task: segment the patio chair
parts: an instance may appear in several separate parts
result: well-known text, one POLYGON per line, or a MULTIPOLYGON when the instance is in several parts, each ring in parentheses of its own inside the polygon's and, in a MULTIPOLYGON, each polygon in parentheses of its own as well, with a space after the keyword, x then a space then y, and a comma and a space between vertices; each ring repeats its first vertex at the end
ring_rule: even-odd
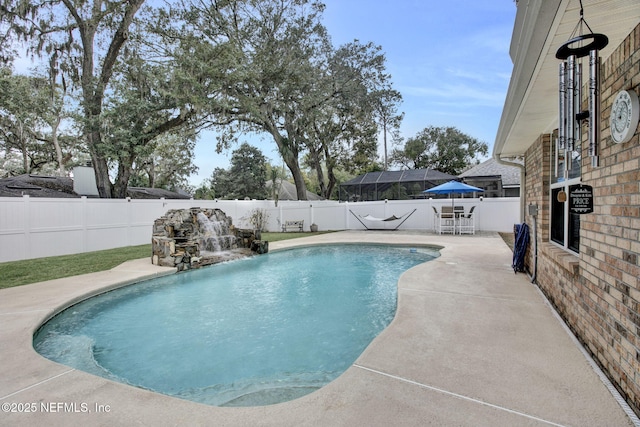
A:
POLYGON ((456 229, 455 224, 455 217, 454 210, 452 206, 442 206, 441 211, 438 216, 438 230, 439 234, 448 233, 455 234, 456 229))
POLYGON ((475 234, 475 216, 474 212, 475 206, 472 206, 468 214, 461 214, 459 218, 458 229, 459 234, 475 234))
POLYGON ((436 231, 440 230, 439 229, 439 221, 440 215, 436 208, 433 206, 432 205, 433 212, 434 210, 433 223, 433 229, 436 231))

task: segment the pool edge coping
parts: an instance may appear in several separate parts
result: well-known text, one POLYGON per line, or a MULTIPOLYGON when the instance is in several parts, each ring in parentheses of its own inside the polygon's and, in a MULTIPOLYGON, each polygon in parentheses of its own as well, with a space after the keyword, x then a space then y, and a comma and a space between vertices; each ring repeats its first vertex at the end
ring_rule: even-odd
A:
MULTIPOLYGON (((33 334, 47 319, 43 320, 42 313, 43 309, 37 309, 35 310, 30 310, 14 312, 15 313, 25 313, 29 312, 33 315, 28 316, 29 320, 24 320, 29 322, 32 327, 32 331, 29 336, 30 348, 30 356, 34 356, 40 359, 37 363, 48 365, 51 371, 60 371, 60 367, 67 370, 63 372, 53 373, 39 381, 34 383, 28 387, 24 387, 14 392, 8 394, 4 396, 0 396, 0 400, 7 399, 8 397, 12 397, 26 390, 32 390, 45 383, 55 379, 74 376, 64 375, 72 371, 81 375, 81 376, 89 376, 88 380, 95 383, 97 379, 101 383, 105 382, 116 385, 115 390, 123 386, 134 391, 134 395, 139 395, 141 396, 146 393, 150 393, 153 395, 151 399, 161 406, 163 401, 165 404, 172 402, 171 407, 183 407, 185 411, 189 412, 189 405, 197 405, 196 407, 213 409, 212 414, 216 414, 218 409, 225 409, 222 408, 185 400, 160 394, 126 384, 114 382, 82 371, 75 370, 73 369, 49 360, 38 354, 32 346, 33 334), (36 317, 42 321, 34 323, 33 316, 36 312, 41 314, 36 317), (164 399, 170 399, 170 401, 168 402, 164 399), (155 395, 157 399, 153 398, 155 395)), ((97 287, 88 292, 81 295, 76 295, 72 298, 58 305, 56 309, 50 309, 55 314, 60 306, 66 306, 67 308, 80 301, 110 290, 140 282, 146 274, 149 278, 158 277, 154 274, 143 273, 136 278, 126 280, 121 282, 103 285, 97 285, 97 287)), ((277 412, 278 407, 282 408, 284 406, 289 407, 292 409, 299 408, 299 406, 304 406, 310 402, 304 397, 296 400, 274 405, 270 405, 265 407, 237 408, 231 408, 232 411, 246 411, 244 412, 254 414, 266 412, 277 412), (257 411, 249 411, 252 409, 257 409, 257 411), (299 402, 303 400, 305 402, 299 402)), ((313 243, 307 243, 300 241, 286 246, 298 247, 307 246, 314 246, 325 242, 313 243)), ((334 382, 346 375, 349 372, 359 367, 358 362, 360 358, 358 358, 355 363, 351 366, 339 377, 334 382)), ((445 238, 446 243, 462 243, 464 238, 455 237, 454 240, 445 238)), ((323 392, 328 386, 326 386, 311 394, 312 395, 323 392)), ((400 297, 400 283, 403 281, 401 276, 398 281, 398 294, 400 297)), ((395 315, 393 320, 383 332, 390 328, 396 320, 395 315)), ((353 242, 353 244, 364 243, 372 243, 366 240, 364 241, 353 242)), ((441 256, 439 259, 446 262, 448 257, 441 256)), ((359 233, 350 234, 350 238, 357 237, 359 233)), ((443 244, 442 249, 449 248, 449 244, 443 244)), ((442 251, 440 255, 445 255, 450 251, 442 251)), ((404 246, 416 246, 416 244, 412 243, 411 244, 407 244, 404 246)), ((12 314, 11 312, 7 313, 2 312, 0 315, 12 314)), ((174 271, 164 273, 167 274, 173 274, 176 272, 174 271)), ((380 335, 372 341, 372 343, 379 339, 380 335)), ((287 248, 274 248, 275 251, 287 248)), ((436 240, 443 239, 438 236, 435 236, 436 240)), ((400 299, 398 302, 398 311, 400 308, 400 299)), ((34 421, 33 425, 37 425, 38 421, 34 421)), ((390 243, 384 242, 380 243, 387 245, 390 243)), ((432 247, 434 246, 430 243, 426 245, 432 247)), ((224 414, 230 414, 226 411, 223 411, 224 414)), ((108 388, 114 388, 107 384, 108 388)), ((367 352, 369 346, 363 353, 367 352)), ((255 418, 256 421, 262 418, 255 418)), ((432 234, 429 238, 434 238, 432 234)), ((2 419, 0 419, 0 424, 2 424, 2 419)), ((331 242, 334 243, 343 243, 341 242, 331 242)), ((86 277, 91 275, 82 275, 86 277)), ((11 290, 16 288, 7 288, 11 290)), ((291 239, 295 241, 299 239, 291 239)), ((418 267, 417 265, 411 269, 418 267)), ((359 234, 364 236, 364 233, 359 234)))

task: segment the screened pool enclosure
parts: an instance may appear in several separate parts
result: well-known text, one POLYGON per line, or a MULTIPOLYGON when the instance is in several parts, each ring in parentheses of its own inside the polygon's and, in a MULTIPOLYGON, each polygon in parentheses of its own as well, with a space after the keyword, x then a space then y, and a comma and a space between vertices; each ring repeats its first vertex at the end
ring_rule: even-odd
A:
POLYGON ((434 197, 423 193, 424 190, 457 178, 456 176, 431 169, 414 169, 411 170, 371 172, 357 177, 340 185, 340 200, 354 202, 358 201, 397 200, 403 200, 434 197))

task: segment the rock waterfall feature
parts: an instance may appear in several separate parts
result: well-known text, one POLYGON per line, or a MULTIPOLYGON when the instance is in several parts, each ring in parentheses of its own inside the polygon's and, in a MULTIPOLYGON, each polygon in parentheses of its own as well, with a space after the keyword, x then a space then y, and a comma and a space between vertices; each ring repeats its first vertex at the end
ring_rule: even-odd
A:
POLYGON ((268 242, 257 240, 253 230, 237 229, 232 223, 232 219, 219 209, 195 208, 188 209, 171 209, 165 215, 154 222, 152 241, 152 263, 156 265, 174 267, 181 271, 248 256, 254 253, 268 253, 268 242))

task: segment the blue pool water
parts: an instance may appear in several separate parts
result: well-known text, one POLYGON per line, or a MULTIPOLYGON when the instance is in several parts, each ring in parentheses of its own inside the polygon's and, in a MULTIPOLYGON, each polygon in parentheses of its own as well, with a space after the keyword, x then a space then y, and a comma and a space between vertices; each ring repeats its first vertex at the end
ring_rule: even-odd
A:
POLYGON ((57 362, 100 376, 169 395, 217 406, 255 406, 287 401, 312 392, 336 378, 354 362, 367 346, 391 321, 395 315, 398 279, 403 271, 438 256, 436 249, 364 245, 334 245, 302 248, 278 252, 151 280, 106 293, 70 307, 43 325, 34 337, 34 347, 42 355, 57 362))

